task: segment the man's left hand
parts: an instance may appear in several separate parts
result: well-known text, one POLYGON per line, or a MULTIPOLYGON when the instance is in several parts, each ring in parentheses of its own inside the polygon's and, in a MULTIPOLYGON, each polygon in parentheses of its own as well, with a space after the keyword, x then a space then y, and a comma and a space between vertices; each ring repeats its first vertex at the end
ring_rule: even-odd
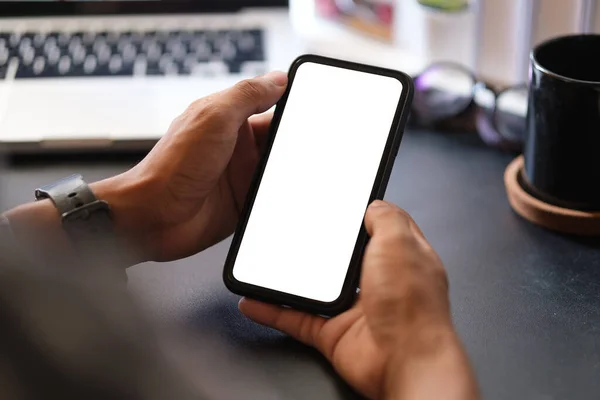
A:
POLYGON ((243 81, 231 88, 196 101, 172 123, 168 131, 149 154, 136 166, 123 174, 91 185, 98 198, 108 201, 111 207, 118 232, 134 247, 137 253, 136 261, 164 261, 177 259, 194 254, 228 237, 234 230, 253 176, 272 116, 264 114, 283 96, 287 83, 287 75, 281 72, 273 72, 265 76, 243 81))

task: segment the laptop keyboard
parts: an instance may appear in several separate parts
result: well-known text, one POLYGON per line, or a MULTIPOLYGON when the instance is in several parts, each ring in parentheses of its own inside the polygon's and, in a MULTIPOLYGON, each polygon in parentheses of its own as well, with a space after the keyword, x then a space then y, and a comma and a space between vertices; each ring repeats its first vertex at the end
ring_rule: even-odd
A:
POLYGON ((265 72, 264 32, 259 29, 240 30, 157 31, 149 32, 53 32, 45 34, 32 32, 21 34, 0 31, 0 79, 5 79, 11 66, 14 71, 14 79, 72 77, 127 76, 167 76, 188 75, 211 76, 244 72, 245 67, 251 65, 253 75, 265 72))

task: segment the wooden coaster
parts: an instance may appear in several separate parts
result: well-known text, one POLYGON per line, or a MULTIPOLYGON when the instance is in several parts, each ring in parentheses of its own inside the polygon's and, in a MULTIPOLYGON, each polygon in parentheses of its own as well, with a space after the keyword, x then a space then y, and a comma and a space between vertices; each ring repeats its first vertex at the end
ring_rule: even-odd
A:
POLYGON ((519 175, 523 169, 524 165, 524 160, 523 156, 519 156, 509 164, 505 172, 504 179, 509 201, 515 212, 531 222, 539 225, 548 229, 564 233, 585 236, 591 236, 600 235, 600 212, 587 212, 568 209, 552 205, 544 202, 532 196, 524 190, 519 182, 519 175))

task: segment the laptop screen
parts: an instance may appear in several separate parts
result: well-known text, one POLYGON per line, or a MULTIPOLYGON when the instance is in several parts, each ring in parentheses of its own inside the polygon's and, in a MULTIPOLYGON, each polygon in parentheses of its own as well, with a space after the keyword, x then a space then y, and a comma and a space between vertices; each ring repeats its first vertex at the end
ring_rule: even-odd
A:
POLYGON ((98 15, 121 14, 148 14, 181 13, 222 12, 230 12, 250 7, 277 7, 288 6, 288 0, 149 0, 56 0, 34 1, 30 0, 12 1, 0 0, 0 17, 26 16, 63 15, 98 15))

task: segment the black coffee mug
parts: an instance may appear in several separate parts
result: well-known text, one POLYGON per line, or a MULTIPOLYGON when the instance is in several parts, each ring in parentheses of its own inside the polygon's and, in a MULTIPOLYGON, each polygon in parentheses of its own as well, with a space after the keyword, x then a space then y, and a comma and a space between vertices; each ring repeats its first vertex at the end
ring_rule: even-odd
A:
POLYGON ((540 44, 531 52, 531 64, 526 144, 524 153, 525 161, 525 173, 523 179, 525 188, 532 195, 547 203, 566 208, 585 211, 600 211, 600 35, 577 35, 556 38, 540 44))

